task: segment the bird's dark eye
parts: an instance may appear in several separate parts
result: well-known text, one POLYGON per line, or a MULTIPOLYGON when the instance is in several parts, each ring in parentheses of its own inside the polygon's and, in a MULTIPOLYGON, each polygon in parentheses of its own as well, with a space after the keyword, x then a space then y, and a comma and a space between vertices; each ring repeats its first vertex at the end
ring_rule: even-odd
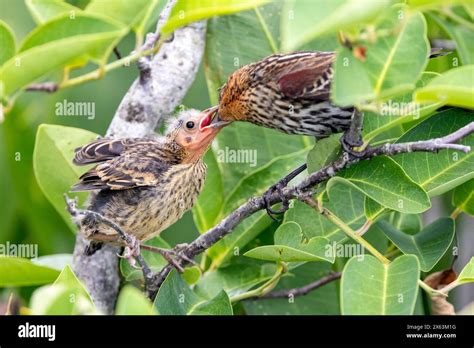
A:
POLYGON ((188 121, 186 124, 186 128, 191 129, 193 129, 195 125, 196 124, 192 121, 188 121))

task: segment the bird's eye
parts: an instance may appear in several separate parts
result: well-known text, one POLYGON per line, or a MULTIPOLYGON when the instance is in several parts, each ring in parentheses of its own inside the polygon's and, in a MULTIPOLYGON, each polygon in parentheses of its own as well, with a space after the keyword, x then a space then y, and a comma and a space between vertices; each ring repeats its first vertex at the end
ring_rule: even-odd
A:
POLYGON ((186 128, 191 129, 193 129, 195 125, 196 124, 192 121, 188 121, 186 124, 186 128))

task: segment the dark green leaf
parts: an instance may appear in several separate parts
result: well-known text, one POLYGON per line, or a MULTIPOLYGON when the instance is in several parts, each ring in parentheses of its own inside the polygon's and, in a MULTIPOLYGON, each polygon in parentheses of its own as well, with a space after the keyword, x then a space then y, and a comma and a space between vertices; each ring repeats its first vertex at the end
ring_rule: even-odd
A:
POLYGON ((418 291, 418 281, 420 272, 419 263, 416 257, 412 255, 406 255, 399 257, 389 264, 383 264, 374 257, 370 255, 366 255, 361 261, 358 256, 350 259, 345 266, 341 281, 341 313, 347 315, 408 315, 413 313, 418 291))
POLYGON ((415 255, 420 262, 420 267, 422 271, 426 272, 430 271, 447 251, 454 237, 454 221, 449 218, 441 218, 427 226, 417 234, 413 235, 406 234, 393 227, 392 225, 384 221, 377 222, 387 237, 405 254, 415 255))

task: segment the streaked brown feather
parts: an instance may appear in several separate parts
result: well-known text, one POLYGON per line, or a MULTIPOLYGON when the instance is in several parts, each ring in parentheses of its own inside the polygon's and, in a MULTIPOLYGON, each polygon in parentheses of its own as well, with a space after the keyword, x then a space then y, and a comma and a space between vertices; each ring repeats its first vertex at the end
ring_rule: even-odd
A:
POLYGON ((291 98, 300 98, 318 101, 328 100, 330 91, 330 84, 332 77, 332 64, 335 57, 333 53, 329 52, 325 54, 316 54, 312 52, 305 57, 301 58, 294 58, 298 59, 295 64, 290 58, 288 65, 284 64, 275 75, 275 79, 282 94, 291 98))
POLYGON ((115 190, 129 189, 135 187, 156 185, 162 174, 168 170, 171 165, 179 163, 181 159, 171 148, 164 143, 158 141, 146 139, 121 139, 117 140, 99 140, 77 149, 74 163, 82 165, 92 163, 100 163, 96 166, 85 173, 80 177, 81 181, 72 187, 71 191, 96 190, 108 189, 115 190))

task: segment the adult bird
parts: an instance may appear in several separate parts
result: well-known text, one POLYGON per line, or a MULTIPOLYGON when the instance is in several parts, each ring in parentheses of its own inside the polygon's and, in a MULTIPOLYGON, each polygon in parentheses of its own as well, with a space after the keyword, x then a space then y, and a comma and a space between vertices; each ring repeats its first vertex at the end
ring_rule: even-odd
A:
MULTIPOLYGON (((311 51, 286 54, 275 54, 267 57, 257 62, 246 65, 232 73, 220 91, 219 105, 208 110, 217 114, 212 123, 220 125, 235 121, 246 121, 257 125, 275 129, 287 133, 313 136, 317 139, 325 138, 332 134, 344 132, 341 141, 343 149, 354 156, 359 156, 364 152, 359 152, 352 149, 363 145, 361 136, 362 122, 362 114, 352 107, 342 107, 332 104, 330 100, 330 91, 333 74, 333 66, 336 56, 335 52, 311 51)), ((291 179, 307 168, 305 163, 286 177, 265 194, 264 198, 268 201, 268 196, 275 189, 281 193, 281 189, 286 186, 291 179)), ((281 213, 287 209, 289 203, 284 201, 283 209, 275 211, 267 204, 267 213, 281 213)), ((446 53, 439 53, 439 49, 433 49, 430 57, 435 57, 446 53)))
MULTIPOLYGON (((221 125, 234 121, 243 121, 278 130, 287 133, 313 136, 317 139, 324 138, 334 133, 344 132, 350 128, 354 107, 345 108, 333 105, 330 100, 330 88, 333 75, 332 65, 335 59, 335 52, 297 52, 289 54, 274 54, 254 63, 246 65, 232 73, 220 91, 219 106, 207 110, 217 113, 212 124, 221 125)), ((307 168, 305 163, 289 175, 267 192, 269 195, 274 189, 281 190, 293 178, 307 168)), ((344 149, 352 153, 352 147, 362 145, 360 138, 352 141, 344 136, 340 139, 344 149)), ((284 206, 280 211, 273 210, 267 203, 267 210, 270 215, 283 212, 288 207, 285 201, 284 206)))
MULTIPOLYGON (((204 185, 207 169, 202 157, 221 127, 211 124, 211 113, 199 113, 196 109, 183 112, 168 128, 165 136, 156 138, 99 139, 76 150, 74 164, 79 165, 98 164, 80 177, 80 182, 73 186, 71 191, 97 191, 88 209, 117 225, 132 238, 133 242, 126 246, 125 256, 132 262, 134 256, 138 256, 140 243, 151 239, 176 221, 193 206, 204 185)), ((92 254, 106 242, 118 245, 124 244, 116 229, 98 220, 95 215, 87 215, 78 222, 81 233, 91 242, 85 253, 92 254)), ((170 262, 170 254, 162 248, 161 253, 170 262)))

